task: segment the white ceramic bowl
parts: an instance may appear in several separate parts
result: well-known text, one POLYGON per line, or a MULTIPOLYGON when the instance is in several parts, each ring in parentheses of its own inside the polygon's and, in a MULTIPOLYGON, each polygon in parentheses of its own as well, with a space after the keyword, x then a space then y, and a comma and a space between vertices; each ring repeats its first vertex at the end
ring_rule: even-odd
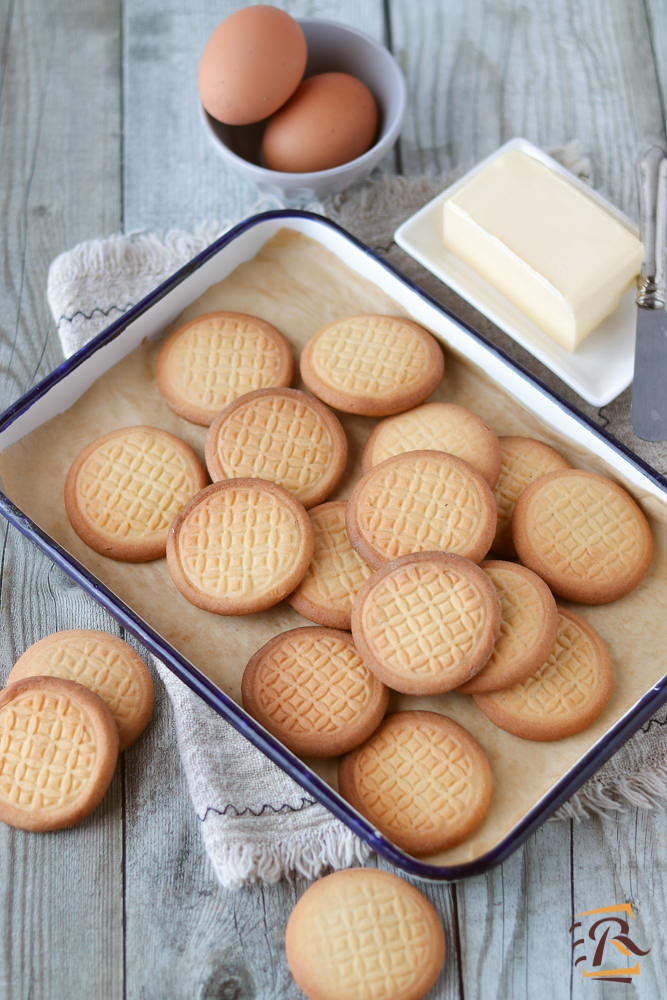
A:
POLYGON ((333 71, 345 72, 360 78, 375 96, 380 111, 380 121, 376 142, 366 153, 344 164, 330 169, 306 173, 292 173, 273 171, 261 165, 261 141, 263 123, 245 126, 227 126, 212 118, 200 105, 201 115, 207 132, 220 156, 233 168, 263 191, 279 196, 290 202, 323 197, 337 192, 367 176, 392 148, 399 135, 406 107, 406 88, 403 75, 396 61, 386 48, 363 33, 340 23, 315 19, 298 20, 307 39, 308 57, 305 75, 333 71))

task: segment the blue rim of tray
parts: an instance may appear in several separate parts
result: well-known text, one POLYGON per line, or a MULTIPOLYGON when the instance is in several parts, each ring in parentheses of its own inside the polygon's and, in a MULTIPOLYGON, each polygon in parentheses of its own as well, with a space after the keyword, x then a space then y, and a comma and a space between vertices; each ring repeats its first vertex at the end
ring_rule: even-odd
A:
MULTIPOLYGON (((0 512, 17 530, 44 551, 69 577, 81 586, 125 628, 171 669, 173 673, 256 747, 280 767, 379 854, 408 874, 431 880, 452 881, 479 874, 502 862, 595 772, 667 699, 667 676, 649 689, 630 711, 555 784, 497 845, 476 859, 455 865, 435 865, 407 855, 358 814, 336 791, 266 731, 235 702, 162 638, 158 633, 28 517, 4 493, 0 492, 0 512)), ((627 460, 663 491, 667 501, 667 479, 499 348, 444 307, 418 285, 343 228, 322 216, 301 210, 281 209, 257 214, 239 223, 192 259, 18 399, 0 415, 0 432, 104 345, 116 338, 125 328, 242 233, 265 221, 306 219, 334 230, 499 358, 627 460)))

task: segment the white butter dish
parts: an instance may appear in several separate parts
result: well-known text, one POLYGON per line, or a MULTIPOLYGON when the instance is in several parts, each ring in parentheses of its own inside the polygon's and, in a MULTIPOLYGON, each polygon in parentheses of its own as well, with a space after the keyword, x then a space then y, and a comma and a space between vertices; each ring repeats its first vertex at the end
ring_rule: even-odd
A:
POLYGON ((508 153, 518 151, 533 158, 567 181, 635 236, 637 231, 633 223, 605 199, 551 158, 523 138, 510 141, 437 196, 403 224, 395 233, 395 241, 404 250, 448 285, 557 375, 592 405, 601 406, 611 401, 630 384, 633 375, 635 326, 634 286, 623 295, 616 309, 605 319, 572 351, 567 350, 463 259, 443 244, 443 212, 447 203, 480 172, 508 153))

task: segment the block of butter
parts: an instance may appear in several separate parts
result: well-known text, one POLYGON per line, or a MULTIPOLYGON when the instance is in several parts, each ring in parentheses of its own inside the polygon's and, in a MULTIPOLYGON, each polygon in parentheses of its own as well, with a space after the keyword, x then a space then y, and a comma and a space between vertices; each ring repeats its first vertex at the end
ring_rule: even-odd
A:
POLYGON ((643 258, 642 243, 605 208, 536 158, 517 150, 505 152, 474 175, 444 202, 443 234, 445 247, 464 260, 568 351, 573 351, 594 328, 617 307, 619 300, 639 272, 643 258))

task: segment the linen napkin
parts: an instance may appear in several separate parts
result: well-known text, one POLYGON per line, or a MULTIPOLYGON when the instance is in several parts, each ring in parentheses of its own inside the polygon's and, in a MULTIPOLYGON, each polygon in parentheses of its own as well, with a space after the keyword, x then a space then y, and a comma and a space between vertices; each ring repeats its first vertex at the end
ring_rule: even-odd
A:
MULTIPOLYGON (((221 885, 230 888, 258 879, 272 882, 293 871, 312 879, 324 870, 363 863, 371 851, 339 821, 205 705, 161 663, 155 664, 172 703, 177 737, 193 805, 201 825, 204 844, 221 885)), ((58 257, 49 270, 47 294, 65 356, 69 355, 220 235, 231 223, 204 222, 195 232, 172 231, 164 235, 136 233, 86 241, 58 257)), ((557 814, 562 819, 656 804, 667 798, 667 754, 662 736, 667 720, 666 707, 636 734, 557 814)), ((425 176, 413 179, 386 177, 320 203, 303 206, 331 217, 410 274, 415 265, 390 242, 396 226, 454 178, 425 176)), ((581 176, 588 177, 591 169, 575 144, 551 152, 581 176)), ((649 457, 659 469, 667 465, 667 448, 663 443, 649 457)), ((269 197, 257 203, 255 211, 284 206, 269 197)), ((424 273, 413 274, 423 285, 424 273)))

